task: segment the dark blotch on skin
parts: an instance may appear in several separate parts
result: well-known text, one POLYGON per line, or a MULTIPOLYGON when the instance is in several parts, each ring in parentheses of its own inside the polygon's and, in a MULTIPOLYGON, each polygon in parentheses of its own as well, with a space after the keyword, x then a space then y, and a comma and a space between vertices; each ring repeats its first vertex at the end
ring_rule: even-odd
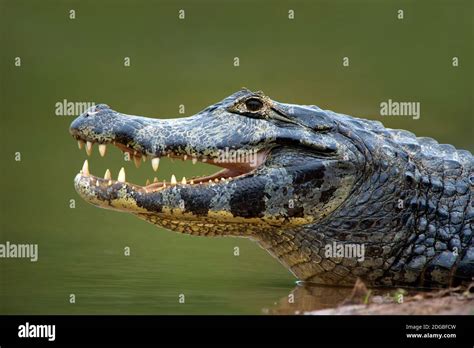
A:
POLYGON ((322 203, 326 203, 330 201, 334 193, 337 189, 336 187, 332 187, 327 190, 321 192, 320 200, 322 203))
POLYGON ((211 191, 207 190, 208 191, 204 191, 199 195, 191 195, 191 191, 184 188, 181 192, 181 197, 185 203, 185 212, 189 212, 197 216, 206 216, 208 213, 210 205, 212 195, 213 195, 211 191))
POLYGON ((263 217, 265 210, 265 194, 264 190, 265 184, 265 180, 261 178, 257 178, 253 177, 242 181, 239 191, 232 196, 230 200, 230 206, 231 212, 234 216, 247 217, 245 218, 263 217))
POLYGON ((318 182, 322 183, 322 179, 324 178, 324 174, 326 169, 324 165, 320 163, 310 163, 310 164, 299 167, 295 170, 290 173, 293 175, 293 180, 294 184, 299 184, 310 181, 315 180, 318 182))
POLYGON ((288 208, 287 211, 288 217, 304 217, 304 208, 302 207, 296 207, 294 208, 288 208))
POLYGON ((136 194, 133 194, 133 197, 137 203, 138 206, 143 208, 149 211, 154 212, 161 213, 162 211, 163 206, 161 198, 158 194, 152 194, 144 195, 140 196, 136 194))

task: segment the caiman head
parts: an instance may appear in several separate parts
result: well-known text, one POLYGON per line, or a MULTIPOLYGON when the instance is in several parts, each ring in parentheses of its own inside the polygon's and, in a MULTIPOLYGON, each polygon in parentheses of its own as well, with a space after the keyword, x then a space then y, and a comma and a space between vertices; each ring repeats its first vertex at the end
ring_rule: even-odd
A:
POLYGON ((244 89, 190 117, 175 119, 157 119, 121 114, 102 104, 93 107, 73 121, 69 131, 90 154, 93 144, 99 144, 100 153, 105 155, 106 145, 114 145, 131 156, 137 164, 146 159, 157 170, 160 157, 166 156, 185 160, 203 162, 223 168, 213 175, 191 179, 161 181, 142 186, 127 182, 123 168, 115 181, 107 170, 104 178, 91 175, 86 161, 74 181, 75 189, 88 202, 99 207, 131 213, 152 223, 174 231, 205 236, 244 236, 260 241, 273 241, 272 236, 277 236, 304 226, 317 224, 326 219, 347 199, 363 172, 366 161, 365 156, 348 134, 348 130, 332 114, 317 107, 286 104, 274 101, 262 93, 244 89))
POLYGON ((74 180, 76 191, 87 201, 100 207, 128 212, 170 229, 198 235, 245 235, 257 238, 258 231, 271 230, 316 222, 326 217, 346 199, 363 165, 363 158, 348 139, 338 131, 338 126, 327 114, 318 108, 278 103, 259 92, 242 90, 190 117, 175 119, 155 119, 121 114, 102 104, 92 108, 74 120, 70 128, 71 133, 89 152, 95 142, 99 145, 99 150, 104 153, 106 144, 113 144, 139 162, 148 158, 155 170, 161 157, 166 156, 195 162, 199 161, 222 167, 222 170, 211 176, 180 180, 163 181, 141 186, 126 181, 123 169, 117 180, 113 180, 108 173, 102 178, 90 175, 87 163, 74 180))

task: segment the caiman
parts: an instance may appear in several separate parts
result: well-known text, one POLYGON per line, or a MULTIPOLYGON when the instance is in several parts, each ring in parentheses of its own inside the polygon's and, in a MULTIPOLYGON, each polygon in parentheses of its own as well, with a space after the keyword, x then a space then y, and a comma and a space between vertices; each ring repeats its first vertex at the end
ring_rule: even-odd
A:
POLYGON ((300 280, 322 284, 351 286, 358 277, 371 286, 397 286, 442 287, 470 281, 474 275, 473 217, 474 213, 472 197, 474 181, 472 153, 424 137, 417 137, 408 131, 385 128, 380 122, 361 119, 311 106, 296 105, 277 102, 262 93, 243 89, 190 117, 171 119, 158 119, 122 114, 103 104, 94 106, 74 120, 69 131, 89 155, 94 144, 98 144, 101 156, 105 155, 108 144, 112 144, 130 155, 137 165, 148 158, 155 172, 163 156, 220 166, 222 170, 213 175, 189 180, 172 177, 170 181, 160 181, 141 186, 126 181, 124 168, 120 170, 117 180, 113 180, 108 169, 103 179, 90 174, 87 160, 74 181, 76 191, 88 202, 99 207, 127 212, 166 229, 198 236, 236 236, 251 238, 275 257, 300 280), (363 258, 354 258, 353 247, 362 247, 363 258))

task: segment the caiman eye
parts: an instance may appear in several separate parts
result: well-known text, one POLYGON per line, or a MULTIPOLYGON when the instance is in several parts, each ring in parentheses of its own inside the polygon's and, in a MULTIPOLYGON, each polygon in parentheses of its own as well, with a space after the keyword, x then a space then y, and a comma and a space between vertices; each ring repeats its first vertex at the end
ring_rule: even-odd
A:
POLYGON ((256 98, 251 98, 247 100, 246 100, 245 104, 247 109, 252 112, 255 112, 259 110, 263 107, 263 105, 262 101, 256 98))

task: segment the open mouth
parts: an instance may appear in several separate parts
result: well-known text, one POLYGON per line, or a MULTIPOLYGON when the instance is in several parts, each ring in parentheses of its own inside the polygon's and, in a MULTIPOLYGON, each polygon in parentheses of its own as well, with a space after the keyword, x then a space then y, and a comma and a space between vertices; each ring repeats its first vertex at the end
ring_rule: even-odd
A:
MULTIPOLYGON (((225 151, 229 152, 229 148, 225 150, 220 158, 210 157, 199 154, 180 154, 171 150, 161 153, 160 156, 147 154, 123 144, 114 141, 110 143, 98 143, 98 150, 101 157, 105 157, 108 149, 107 145, 113 145, 124 153, 128 154, 130 160, 133 160, 137 168, 141 167, 142 162, 150 162, 154 172, 159 171, 160 158, 163 157, 185 161, 191 161, 193 165, 198 162, 205 163, 221 167, 223 169, 211 175, 206 176, 189 178, 183 177, 179 181, 173 173, 169 181, 159 181, 156 176, 153 181, 147 180, 145 186, 134 184, 126 181, 126 175, 124 167, 120 169, 117 180, 112 180, 111 171, 107 169, 103 178, 95 176, 90 173, 89 165, 86 159, 79 173, 82 177, 87 177, 91 184, 99 187, 105 187, 112 186, 117 183, 126 183, 136 191, 140 191, 148 193, 164 189, 167 187, 179 185, 214 185, 218 183, 227 183, 233 180, 250 174, 256 170, 265 161, 269 151, 263 150, 253 153, 238 152, 245 155, 237 159, 229 158, 225 159, 225 151)), ((75 135, 79 149, 84 149, 89 157, 92 154, 93 148, 96 143, 82 139, 75 135)))

